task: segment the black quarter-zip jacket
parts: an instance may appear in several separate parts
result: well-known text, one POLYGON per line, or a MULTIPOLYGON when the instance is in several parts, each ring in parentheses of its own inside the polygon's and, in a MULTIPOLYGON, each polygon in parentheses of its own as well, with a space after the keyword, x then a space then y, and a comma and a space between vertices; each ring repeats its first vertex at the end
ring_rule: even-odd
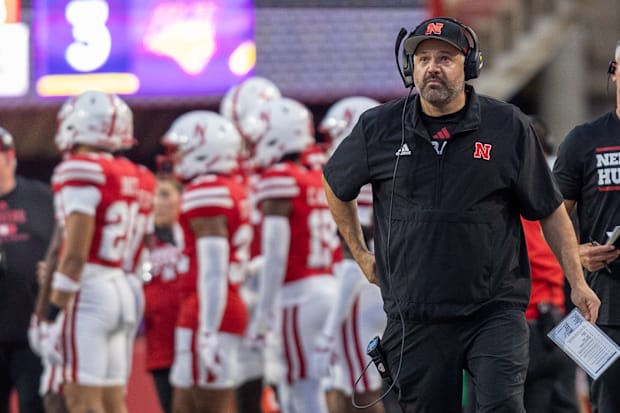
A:
POLYGON ((344 201, 354 200, 364 184, 371 182, 373 189, 376 261, 387 316, 397 317, 399 306, 406 319, 432 321, 457 319, 494 306, 507 306, 525 310, 530 295, 530 270, 519 214, 532 221, 547 217, 561 205, 562 198, 552 177, 528 117, 513 105, 475 93, 473 87, 466 85, 467 103, 460 125, 451 127, 451 136, 440 156, 434 149, 429 135, 419 116, 421 112, 419 96, 409 98, 403 122, 402 113, 406 98, 395 100, 371 109, 363 114, 349 137, 343 141, 324 168, 324 175, 337 197, 344 201))

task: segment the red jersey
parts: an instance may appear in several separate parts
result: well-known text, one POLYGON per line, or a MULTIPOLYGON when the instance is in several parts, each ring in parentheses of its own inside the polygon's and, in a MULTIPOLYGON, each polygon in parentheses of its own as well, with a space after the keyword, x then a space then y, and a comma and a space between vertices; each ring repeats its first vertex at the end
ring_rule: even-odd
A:
POLYGON ((321 171, 317 170, 309 170, 298 164, 286 161, 272 166, 264 172, 258 185, 257 201, 262 202, 269 199, 288 199, 293 205, 289 216, 290 234, 290 246, 284 283, 292 282, 308 277, 319 275, 331 274, 334 255, 340 244, 337 232, 337 228, 329 210, 322 184, 321 171))
MULTIPOLYGON (((127 272, 134 273, 138 273, 140 269, 138 268, 144 247, 144 242, 145 236, 153 233, 153 202, 155 194, 156 184, 156 179, 153 173, 149 169, 142 165, 136 165, 132 163, 135 167, 139 182, 138 201, 135 205, 137 211, 133 224, 132 222, 130 239, 126 253, 124 268, 127 272)), ((123 159, 130 163, 126 158, 118 158, 123 159)))
POLYGON ((230 247, 228 278, 228 292, 226 306, 219 331, 240 335, 244 334, 248 320, 248 315, 246 307, 239 293, 240 284, 243 280, 249 258, 249 250, 252 239, 252 231, 249 221, 249 206, 244 186, 233 177, 228 177, 216 175, 205 175, 194 179, 183 191, 181 208, 180 223, 184 231, 185 243, 185 249, 184 253, 189 259, 189 267, 187 275, 182 282, 188 292, 187 282, 193 287, 192 295, 183 301, 178 323, 182 327, 198 328, 198 295, 196 291, 198 265, 196 253, 196 238, 190 226, 190 221, 195 218, 208 218, 222 215, 226 217, 228 229, 228 240, 230 247))
POLYGON ((167 368, 172 365, 174 356, 174 333, 179 307, 179 297, 177 293, 177 264, 182 258, 182 252, 179 246, 155 237, 149 248, 149 258, 151 279, 144 284, 145 304, 144 322, 147 350, 146 369, 153 370, 167 368))
POLYGON ((70 188, 80 188, 91 187, 97 191, 99 198, 95 211, 95 227, 87 262, 112 267, 121 268, 127 246, 128 236, 138 195, 139 183, 137 176, 128 166, 125 162, 120 162, 109 153, 91 153, 71 155, 58 166, 54 177, 55 181, 53 185, 60 195, 59 202, 59 210, 63 220, 67 217, 66 207, 70 201, 70 188))
POLYGON ((542 302, 549 302, 564 310, 565 306, 564 283, 564 275, 560 265, 543 236, 541 227, 539 221, 529 221, 521 218, 522 225, 524 230, 530 265, 532 283, 530 301, 526 313, 526 319, 536 319, 539 315, 537 305, 542 302))

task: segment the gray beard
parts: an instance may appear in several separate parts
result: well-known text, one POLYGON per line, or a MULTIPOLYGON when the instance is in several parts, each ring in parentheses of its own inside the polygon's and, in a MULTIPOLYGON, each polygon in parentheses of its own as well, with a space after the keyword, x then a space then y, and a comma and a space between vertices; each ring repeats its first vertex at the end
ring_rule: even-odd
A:
POLYGON ((464 83, 459 86, 455 86, 451 87, 444 85, 440 88, 430 88, 424 87, 419 91, 421 96, 428 102, 434 106, 442 106, 448 103, 454 99, 464 88, 464 83))

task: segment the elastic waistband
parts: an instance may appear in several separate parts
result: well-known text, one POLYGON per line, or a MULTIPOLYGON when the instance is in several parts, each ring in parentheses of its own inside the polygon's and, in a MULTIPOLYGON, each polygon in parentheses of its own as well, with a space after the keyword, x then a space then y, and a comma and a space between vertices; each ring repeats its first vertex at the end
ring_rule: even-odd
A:
POLYGON ((413 308, 402 308, 400 313, 396 310, 387 313, 387 318, 391 320, 400 320, 402 313, 402 317, 405 321, 416 322, 428 322, 432 323, 449 322, 465 319, 472 319, 486 317, 497 312, 508 311, 512 310, 524 312, 528 304, 508 301, 492 301, 494 302, 481 303, 479 306, 463 307, 462 312, 452 312, 448 314, 421 314, 421 312, 413 308))
POLYGON ((86 263, 83 269, 81 279, 82 277, 82 282, 99 281, 107 280, 125 276, 124 272, 121 268, 104 266, 99 264, 86 263))

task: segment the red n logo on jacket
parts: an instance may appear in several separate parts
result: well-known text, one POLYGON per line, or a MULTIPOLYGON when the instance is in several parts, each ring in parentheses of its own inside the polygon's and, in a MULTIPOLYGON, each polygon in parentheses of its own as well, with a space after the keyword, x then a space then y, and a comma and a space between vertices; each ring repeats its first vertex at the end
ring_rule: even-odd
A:
POLYGON ((490 159, 490 153, 492 148, 492 144, 484 144, 479 142, 475 142, 474 145, 474 152, 473 157, 477 159, 491 160, 490 159))

